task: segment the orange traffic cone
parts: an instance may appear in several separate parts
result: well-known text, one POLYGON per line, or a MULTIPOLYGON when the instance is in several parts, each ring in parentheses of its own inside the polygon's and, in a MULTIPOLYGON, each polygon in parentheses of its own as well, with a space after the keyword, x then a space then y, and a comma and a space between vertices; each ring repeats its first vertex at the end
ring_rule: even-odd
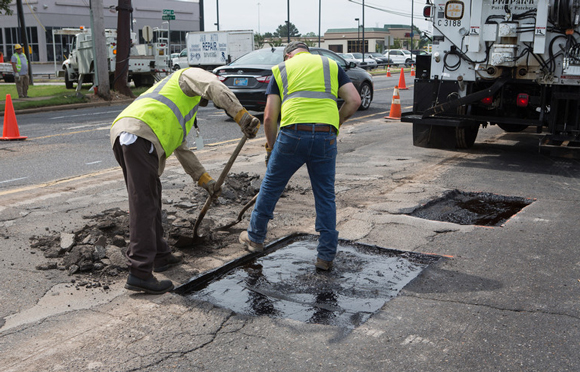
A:
POLYGON ((400 74, 399 85, 398 84, 399 90, 406 90, 408 89, 406 86, 404 74, 404 68, 401 68, 400 74))
POLYGON ((390 65, 387 65, 387 70, 386 77, 392 77, 390 70, 390 65))
POLYGON ((7 94, 5 107, 3 129, 3 134, 0 140, 17 140, 26 139, 27 137, 20 135, 10 94, 7 94))
POLYGON ((411 76, 415 76, 415 68, 414 63, 411 67, 410 77, 411 76))
POLYGON ((393 94, 393 97, 391 106, 389 116, 385 116, 385 119, 393 119, 400 120, 401 118, 401 108, 399 92, 399 87, 395 86, 393 94))

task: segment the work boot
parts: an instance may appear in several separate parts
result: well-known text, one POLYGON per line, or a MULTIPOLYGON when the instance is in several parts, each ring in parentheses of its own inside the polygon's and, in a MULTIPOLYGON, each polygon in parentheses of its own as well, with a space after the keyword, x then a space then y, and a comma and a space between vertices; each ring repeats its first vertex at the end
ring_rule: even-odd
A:
POLYGON ((332 268, 333 264, 333 262, 331 261, 326 261, 319 258, 317 258, 315 265, 316 268, 321 270, 328 271, 332 268))
POLYGON ((239 238, 239 242, 244 245, 245 248, 251 252, 263 252, 264 250, 264 244, 262 243, 258 243, 254 242, 250 239, 247 231, 243 231, 240 235, 239 238))
POLYGON ((129 290, 143 292, 151 294, 162 294, 172 290, 174 288, 173 283, 169 280, 165 280, 159 281, 153 276, 146 280, 141 279, 131 274, 129 274, 127 281, 124 287, 129 290))
POLYGON ((154 264, 154 272, 161 272, 165 271, 179 263, 183 260, 183 256, 181 254, 177 255, 172 253, 166 258, 158 264, 154 264))

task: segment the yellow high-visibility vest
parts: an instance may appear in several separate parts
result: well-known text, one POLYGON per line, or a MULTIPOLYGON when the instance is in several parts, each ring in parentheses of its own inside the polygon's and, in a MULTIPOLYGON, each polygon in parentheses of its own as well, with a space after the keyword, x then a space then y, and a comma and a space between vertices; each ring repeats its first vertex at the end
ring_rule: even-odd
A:
POLYGON ((290 59, 273 67, 272 70, 280 91, 281 101, 281 122, 280 127, 300 123, 318 123, 334 125, 338 132, 339 124, 339 113, 337 105, 338 91, 338 66, 336 62, 323 56, 313 55, 307 52, 303 52, 295 55, 290 59))
POLYGON ((194 123, 201 98, 200 96, 192 97, 186 95, 179 86, 179 79, 181 75, 186 69, 181 69, 162 80, 136 99, 133 103, 120 113, 113 123, 113 125, 122 118, 129 117, 138 119, 146 123, 153 131, 159 140, 165 152, 166 157, 170 156, 176 148, 184 142, 194 123))

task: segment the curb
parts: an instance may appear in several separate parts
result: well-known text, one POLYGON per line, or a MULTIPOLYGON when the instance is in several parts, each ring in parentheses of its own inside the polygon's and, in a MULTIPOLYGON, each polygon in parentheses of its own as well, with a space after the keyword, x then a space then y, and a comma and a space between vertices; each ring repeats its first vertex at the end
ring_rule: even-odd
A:
POLYGON ((101 102, 85 103, 71 104, 52 106, 48 106, 36 108, 28 109, 15 110, 15 114, 25 114, 34 113, 55 111, 64 110, 77 109, 91 107, 95 107, 112 106, 132 103, 134 99, 124 99, 126 100, 110 101, 101 102))

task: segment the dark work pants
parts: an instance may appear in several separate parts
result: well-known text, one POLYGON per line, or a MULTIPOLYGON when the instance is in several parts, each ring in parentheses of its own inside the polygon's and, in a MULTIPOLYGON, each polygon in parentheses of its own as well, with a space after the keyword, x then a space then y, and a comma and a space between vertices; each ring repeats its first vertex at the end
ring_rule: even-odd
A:
POLYGON ((158 158, 155 151, 149 153, 152 143, 139 137, 132 145, 120 145, 119 138, 116 139, 113 149, 115 157, 122 169, 128 193, 130 226, 130 242, 127 253, 130 273, 139 278, 145 280, 151 278, 154 264, 163 262, 172 253, 164 238, 161 213, 161 200, 162 188, 158 173, 158 158))

